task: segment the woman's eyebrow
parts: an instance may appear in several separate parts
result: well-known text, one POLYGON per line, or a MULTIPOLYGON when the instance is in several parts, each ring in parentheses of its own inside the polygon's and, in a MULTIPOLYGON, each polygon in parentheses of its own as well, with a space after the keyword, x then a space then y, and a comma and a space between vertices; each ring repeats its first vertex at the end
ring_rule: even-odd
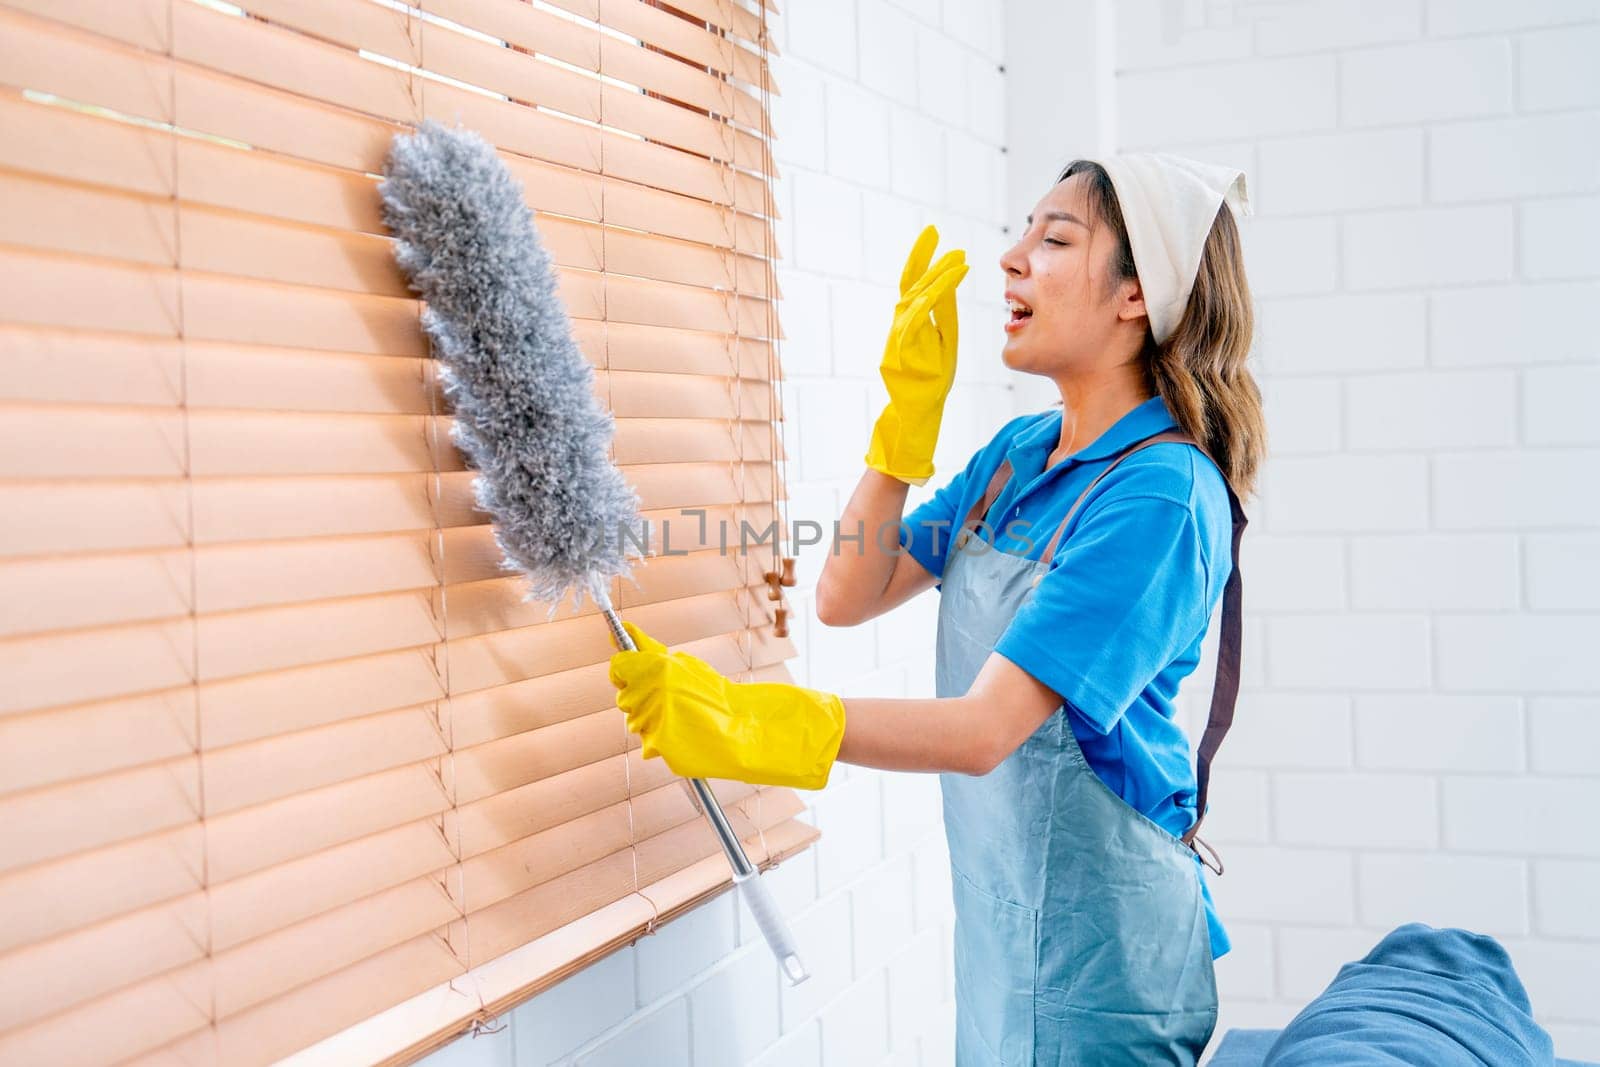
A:
MULTIPOLYGON (((1055 221, 1065 221, 1075 223, 1086 228, 1088 228, 1086 223, 1071 213, 1062 211, 1052 211, 1046 213, 1045 219, 1055 221)), ((1033 221, 1033 214, 1028 214, 1026 221, 1027 225, 1031 225, 1033 221)))

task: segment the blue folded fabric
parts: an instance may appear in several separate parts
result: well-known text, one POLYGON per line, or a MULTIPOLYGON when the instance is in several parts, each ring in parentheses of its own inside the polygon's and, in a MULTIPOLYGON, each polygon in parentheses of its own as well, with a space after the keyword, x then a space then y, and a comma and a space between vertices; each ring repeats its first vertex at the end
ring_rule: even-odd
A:
POLYGON ((1307 1067, 1429 1064, 1433 1067, 1547 1065, 1554 1063, 1552 1038, 1532 1018, 1528 995, 1503 947, 1491 937, 1457 929, 1437 929, 1417 922, 1399 927, 1383 938, 1362 960, 1345 964, 1329 986, 1288 1024, 1265 1054, 1262 1067, 1307 1067))
MULTIPOLYGON (((1234 1028, 1229 1030, 1222 1038, 1209 1062, 1209 1067, 1262 1067, 1265 1055, 1280 1034, 1280 1030, 1266 1029, 1234 1028)), ((1557 1057, 1554 1062, 1555 1067, 1600 1067, 1600 1064, 1557 1057)))
POLYGON ((1232 1028, 1222 1036, 1209 1061, 1209 1067, 1261 1067, 1265 1054, 1280 1034, 1282 1030, 1251 1028, 1232 1028))

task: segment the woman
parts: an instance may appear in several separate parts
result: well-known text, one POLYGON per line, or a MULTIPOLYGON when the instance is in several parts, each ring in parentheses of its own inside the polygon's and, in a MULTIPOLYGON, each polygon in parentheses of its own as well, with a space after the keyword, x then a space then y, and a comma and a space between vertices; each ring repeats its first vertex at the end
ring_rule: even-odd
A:
MULTIPOLYGON (((1000 259, 1012 314, 1002 358, 1009 368, 1049 377, 1062 393, 1059 407, 1014 419, 901 525, 902 553, 873 546, 830 556, 816 589, 818 616, 830 626, 863 623, 931 587, 941 589, 935 700, 851 699, 792 685, 731 683, 705 664, 634 632, 642 651, 614 655, 612 677, 645 756, 662 755, 678 774, 820 788, 835 759, 887 769, 940 772, 956 914, 957 1061, 964 1063, 1194 1063, 1210 1036, 1217 1011, 1212 959, 1228 949, 1193 847, 1210 759, 1230 719, 1237 688, 1239 581, 1233 561, 1244 520, 1236 495, 1250 492, 1265 443, 1259 392, 1244 365, 1253 326, 1237 231, 1228 201, 1245 210, 1242 173, 1150 153, 1073 162, 1036 206, 1023 235, 1000 259), (1197 771, 1172 706, 1179 682, 1195 668, 1212 609, 1225 600, 1218 683, 1197 771)), ((882 371, 891 401, 874 428, 866 471, 840 522, 871 531, 901 518, 909 484, 928 480, 943 401, 953 378, 957 333, 955 287, 968 270, 959 251, 928 267, 937 233, 926 229, 909 258, 882 371)))

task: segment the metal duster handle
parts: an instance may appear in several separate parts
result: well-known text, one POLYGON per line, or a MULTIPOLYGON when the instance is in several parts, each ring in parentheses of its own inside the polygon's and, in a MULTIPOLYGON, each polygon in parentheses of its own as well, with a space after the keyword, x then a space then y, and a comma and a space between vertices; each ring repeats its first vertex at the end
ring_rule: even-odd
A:
MULTIPOLYGON (((791 985, 797 985, 810 977, 795 949, 792 936, 768 889, 761 880, 706 780, 695 778, 687 780, 700 807, 722 846, 733 872, 733 876, 784 975, 791 985)), ((623 626, 620 618, 606 599, 599 599, 599 605, 618 647, 626 651, 636 651, 636 645, 623 626)))

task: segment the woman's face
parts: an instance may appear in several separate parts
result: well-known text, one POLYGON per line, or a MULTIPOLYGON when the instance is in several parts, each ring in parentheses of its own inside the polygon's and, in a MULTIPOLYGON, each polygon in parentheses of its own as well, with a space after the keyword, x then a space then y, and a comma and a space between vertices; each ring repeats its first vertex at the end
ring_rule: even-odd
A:
POLYGON ((1090 368, 1096 359, 1122 359, 1118 349, 1141 344, 1146 323, 1142 295, 1136 280, 1110 282, 1114 237, 1109 227, 1093 216, 1088 195, 1088 176, 1080 173, 1054 185, 1037 203, 1020 239, 1000 257, 1011 313, 1001 358, 1010 369, 1047 375, 1090 368))

